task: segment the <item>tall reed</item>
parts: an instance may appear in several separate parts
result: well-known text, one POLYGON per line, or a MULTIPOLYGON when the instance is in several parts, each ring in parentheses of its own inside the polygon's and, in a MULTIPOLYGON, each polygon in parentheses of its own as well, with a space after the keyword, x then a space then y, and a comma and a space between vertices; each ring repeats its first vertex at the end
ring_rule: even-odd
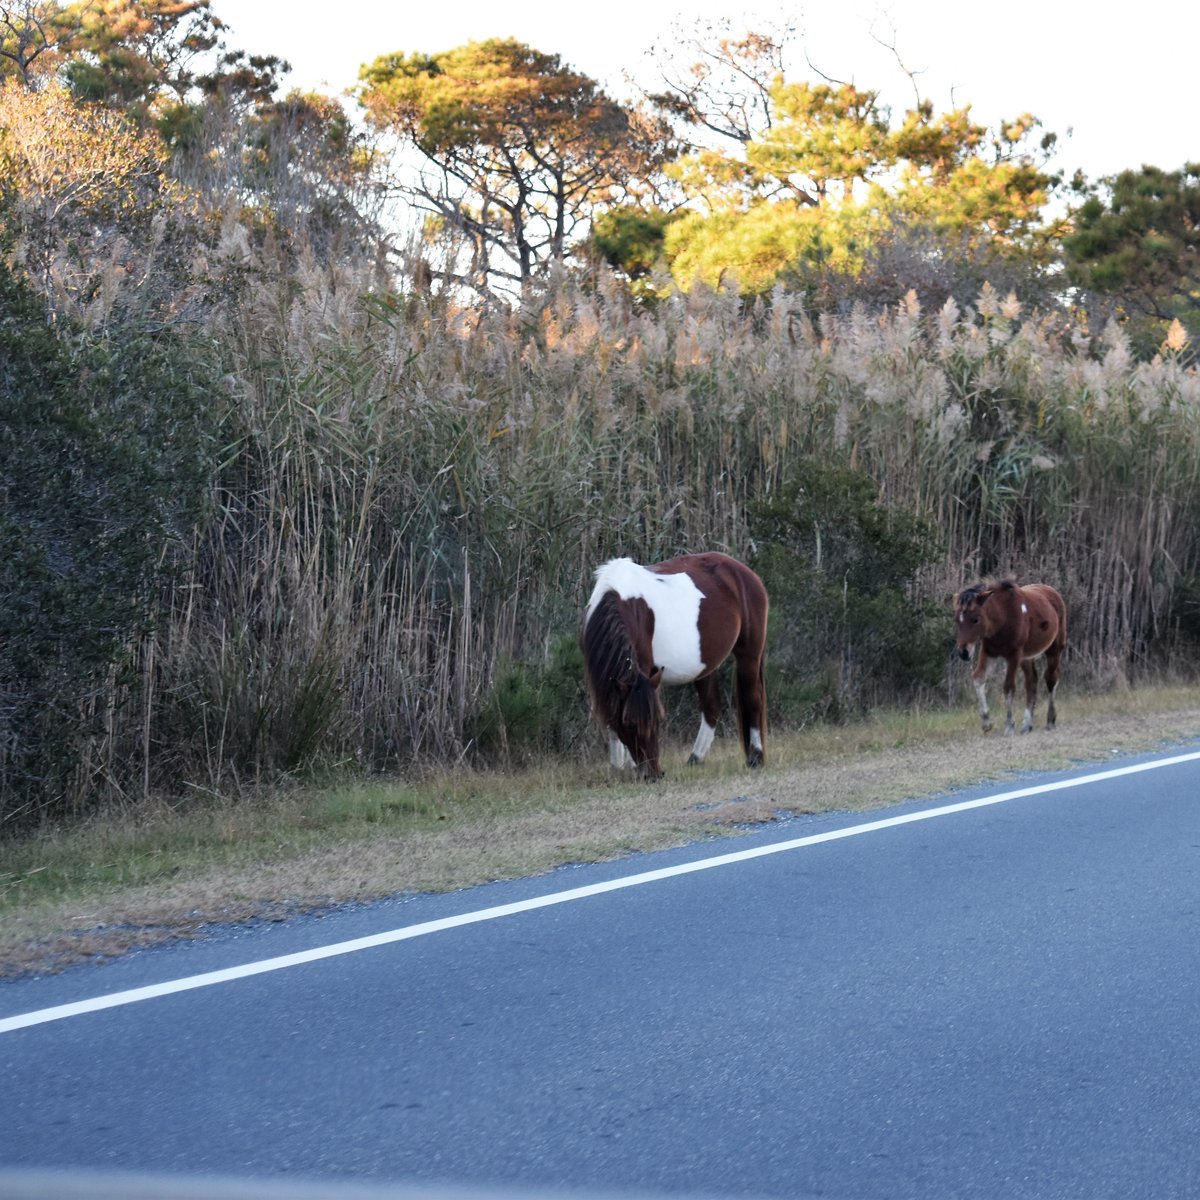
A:
POLYGON ((985 288, 974 308, 923 312, 915 294, 894 311, 813 314, 784 292, 749 308, 732 292, 699 290, 639 309, 616 281, 556 279, 509 310, 466 310, 428 293, 396 294, 378 265, 286 265, 257 250, 240 302, 217 312, 211 332, 228 388, 225 454, 208 522, 195 532, 190 570, 164 599, 162 621, 141 649, 144 722, 123 735, 131 788, 221 787, 335 760, 379 767, 469 755, 473 725, 503 664, 546 662, 556 641, 574 632, 595 565, 618 553, 648 561, 707 546, 751 558, 749 510, 789 481, 789 464, 815 454, 867 472, 885 505, 931 520, 945 548, 944 561, 912 584, 914 602, 939 598, 987 573, 1054 582, 1070 606, 1073 679, 1111 684, 1152 662, 1186 662, 1193 651, 1177 600, 1200 572, 1200 379, 1171 353, 1137 363, 1118 328, 1095 340, 985 288))

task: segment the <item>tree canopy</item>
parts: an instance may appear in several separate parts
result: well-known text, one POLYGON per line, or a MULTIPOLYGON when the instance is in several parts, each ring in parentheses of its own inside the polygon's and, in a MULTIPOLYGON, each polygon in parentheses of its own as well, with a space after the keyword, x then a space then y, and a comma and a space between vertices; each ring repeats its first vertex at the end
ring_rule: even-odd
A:
POLYGON ((684 286, 734 271, 744 292, 762 291, 782 279, 816 271, 857 272, 869 248, 902 221, 910 229, 922 229, 956 245, 996 253, 1036 253, 1043 207, 1058 179, 1043 169, 1054 135, 1039 136, 1040 123, 1028 113, 992 132, 972 120, 968 107, 938 114, 927 100, 916 104, 896 124, 877 92, 850 84, 789 82, 779 75, 770 89, 771 120, 730 153, 721 148, 698 148, 674 168, 691 212, 667 232, 665 247, 676 281, 684 286))
MULTIPOLYGON (((74 211, 81 211, 85 185, 97 193, 87 203, 103 206, 103 191, 118 160, 129 161, 135 136, 146 188, 162 190, 169 180, 199 200, 201 210, 223 211, 234 205, 256 214, 261 226, 300 239, 310 248, 355 238, 378 241, 379 199, 368 183, 373 164, 365 135, 337 98, 297 92, 279 95, 288 64, 273 54, 251 54, 230 44, 231 30, 214 12, 212 0, 81 0, 66 5, 55 0, 0 0, 0 76, 17 174, 14 181, 25 197, 20 212, 29 214, 57 196, 70 195, 74 211), (37 179, 52 165, 62 171, 44 187, 37 179)), ((120 178, 111 191, 124 202, 131 193, 120 178)), ((154 209, 135 200, 148 217, 154 209)))
POLYGON ((226 45, 227 25, 214 13, 211 0, 79 0, 65 5, 55 0, 20 0, 16 3, 0 3, 0 77, 17 77, 27 86, 55 76, 81 101, 99 102, 148 122, 181 123, 178 111, 215 97, 252 104, 268 100, 289 68, 287 63, 275 55, 253 55, 226 45))
MULTIPOLYGON (((512 39, 473 42, 439 54, 383 55, 363 69, 360 97, 373 123, 397 133, 420 156, 416 179, 402 188, 418 207, 464 239, 469 249, 467 266, 456 277, 485 294, 497 279, 518 284, 531 278, 550 261, 567 256, 596 209, 640 194, 671 150, 667 126, 612 100, 591 79, 564 65, 560 59, 512 39)), ((455 277, 453 265, 444 274, 455 277)))
MULTIPOLYGON (((277 56, 236 49, 215 0, 0 0, 0 81, 8 84, 10 186, 23 191, 22 213, 51 217, 65 197, 74 213, 104 213, 103 174, 136 161, 150 215, 172 182, 194 193, 209 212, 235 205, 256 214, 262 230, 297 231, 330 247, 349 236, 372 242, 421 230, 407 268, 485 297, 516 290, 559 263, 607 261, 624 272, 640 294, 724 283, 751 295, 781 284, 823 296, 895 302, 913 282, 945 297, 950 274, 961 273, 963 297, 987 279, 1027 282, 1047 299, 1066 276, 1083 302, 1142 321, 1152 333, 1177 318, 1195 332, 1200 325, 1196 255, 1198 168, 1129 170, 1095 188, 1065 219, 1045 215, 1062 179, 1047 168, 1056 140, 1028 113, 989 129, 974 119, 968 103, 943 111, 922 97, 895 112, 872 87, 818 75, 789 77, 784 51, 789 31, 732 33, 728 20, 654 51, 661 83, 637 104, 615 101, 598 83, 551 54, 510 38, 471 42, 438 53, 386 53, 363 67, 358 95, 369 124, 355 123, 336 98, 280 92, 287 65, 277 56), (395 138, 403 149, 389 161, 377 149, 395 138), (58 178, 44 173, 59 160, 71 166, 58 178), (18 101, 14 88, 47 98, 18 101)), ((135 195, 121 182, 113 195, 135 195)))
POLYGON ((1074 231, 1062 242, 1070 281, 1087 291, 1118 302, 1129 312, 1152 321, 1151 338, 1160 340, 1166 325, 1178 318, 1194 335, 1200 333, 1200 163, 1192 163, 1172 172, 1151 165, 1124 171, 1095 188, 1074 214, 1074 231))

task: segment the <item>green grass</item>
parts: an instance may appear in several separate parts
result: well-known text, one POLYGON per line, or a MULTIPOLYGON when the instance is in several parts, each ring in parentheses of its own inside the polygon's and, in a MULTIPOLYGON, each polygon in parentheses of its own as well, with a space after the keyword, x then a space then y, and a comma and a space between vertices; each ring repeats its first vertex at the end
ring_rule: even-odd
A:
MULTIPOLYGON (((596 761, 585 765, 556 763, 514 772, 443 771, 419 780, 342 778, 315 785, 291 785, 234 799, 208 796, 173 806, 163 803, 147 813, 100 815, 73 829, 53 829, 5 844, 5 869, 0 874, 0 916, 27 905, 86 896, 100 890, 148 885, 211 866, 251 867, 258 862, 301 855, 316 847, 427 833, 449 823, 475 822, 534 811, 567 812, 602 783, 605 788, 624 787, 635 797, 642 791, 632 779, 612 783, 596 761)), ((771 738, 772 766, 794 769, 839 758, 856 760, 915 745, 927 747, 958 742, 977 723, 972 709, 879 711, 858 722, 820 726, 771 738)), ((1094 696, 1071 702, 1093 716, 1120 715, 1152 709, 1178 710, 1196 702, 1197 690, 1180 687, 1094 696)), ((683 775, 683 783, 743 778, 741 765, 731 753, 710 762, 703 775, 683 775)), ((598 844, 593 852, 603 855, 613 848, 598 844)))
POLYGON ((769 738, 769 766, 759 773, 744 770, 732 735, 719 738, 709 762, 701 771, 684 766, 688 743, 676 729, 664 758, 667 781, 651 787, 610 773, 598 738, 594 757, 508 772, 442 771, 414 779, 329 778, 319 784, 295 784, 234 799, 206 794, 132 813, 109 812, 73 829, 51 829, 4 843, 0 888, 0 969, 18 970, 93 953, 115 953, 138 940, 186 931, 203 922, 291 911, 407 890, 443 890, 676 844, 771 817, 779 811, 860 810, 1028 770, 1059 768, 1200 735, 1200 687, 1160 687, 1060 699, 1060 730, 1023 738, 981 737, 973 704, 944 709, 877 712, 856 723, 819 726, 769 738))
POLYGON ((402 837, 429 833, 446 824, 474 821, 541 808, 567 807, 577 786, 559 766, 513 774, 441 773, 416 783, 382 779, 346 779, 308 786, 293 785, 236 799, 209 796, 172 807, 163 803, 148 813, 104 813, 73 829, 50 829, 4 844, 4 869, 0 874, 0 919, 22 908, 88 897, 100 892, 151 885, 207 868, 252 868, 256 863, 301 856, 314 848, 368 841, 381 836, 402 837))

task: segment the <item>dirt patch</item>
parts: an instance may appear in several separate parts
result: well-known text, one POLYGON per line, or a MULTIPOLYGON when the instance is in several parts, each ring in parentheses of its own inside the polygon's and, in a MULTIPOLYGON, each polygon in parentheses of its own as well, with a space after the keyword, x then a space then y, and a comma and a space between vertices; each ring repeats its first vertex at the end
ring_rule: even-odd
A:
POLYGON ((208 868, 155 886, 121 890, 6 920, 0 939, 0 975, 54 971, 72 963, 106 957, 173 938, 204 936, 205 926, 251 919, 285 919, 298 913, 408 891, 442 891, 543 872, 565 863, 617 858, 628 852, 659 849, 777 819, 782 814, 866 810, 1028 772, 1110 761, 1120 754, 1153 749, 1200 735, 1200 707, 1167 712, 1140 712, 1078 717, 1053 732, 1039 731, 1027 737, 982 736, 959 727, 911 740, 894 726, 868 726, 828 732, 816 745, 802 738, 775 740, 769 766, 753 773, 742 768, 728 739, 702 771, 669 762, 669 778, 661 784, 634 786, 596 771, 594 786, 543 808, 474 818, 467 809, 429 831, 340 842, 248 868, 208 868))

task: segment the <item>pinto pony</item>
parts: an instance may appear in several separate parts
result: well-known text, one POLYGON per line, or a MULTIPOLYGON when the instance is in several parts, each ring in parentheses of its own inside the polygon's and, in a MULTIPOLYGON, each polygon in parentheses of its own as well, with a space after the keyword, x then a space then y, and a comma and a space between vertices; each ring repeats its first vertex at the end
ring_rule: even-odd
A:
POLYGON ((661 778, 659 759, 660 728, 663 717, 659 686, 695 683, 702 720, 688 763, 701 764, 712 744, 721 708, 718 669, 732 653, 735 659, 735 693, 738 728, 747 765, 755 768, 763 762, 766 722, 764 662, 768 598, 763 582, 749 567, 721 553, 707 551, 644 567, 625 557, 600 565, 583 620, 581 639, 587 682, 596 721, 607 730, 612 766, 621 768, 631 760, 643 778, 661 778))
POLYGON ((1059 678, 1060 659, 1066 644, 1066 608, 1061 596, 1051 585, 1031 584, 1020 587, 1008 580, 995 585, 981 583, 960 592, 954 597, 957 628, 957 647, 962 658, 969 661, 971 645, 980 645, 972 677, 978 698, 982 729, 986 733, 992 728, 986 696, 985 678, 990 658, 1004 658, 1008 665, 1003 689, 1007 707, 1005 735, 1014 734, 1013 702, 1018 665, 1024 672, 1027 703, 1021 733, 1032 731, 1037 685, 1035 657, 1045 654, 1045 684, 1048 694, 1047 729, 1056 725, 1055 691, 1059 678))

